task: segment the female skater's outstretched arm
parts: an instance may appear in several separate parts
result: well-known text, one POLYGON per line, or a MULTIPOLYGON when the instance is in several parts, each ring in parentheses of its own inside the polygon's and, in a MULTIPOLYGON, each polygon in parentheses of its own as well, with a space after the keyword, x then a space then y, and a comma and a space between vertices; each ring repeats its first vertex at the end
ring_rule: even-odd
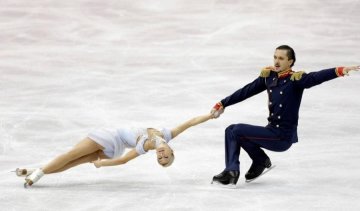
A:
POLYGON ((213 115, 214 114, 209 113, 209 114, 198 116, 191 119, 172 129, 171 132, 172 138, 174 138, 187 129, 191 127, 199 124, 209 120, 210 119, 214 118, 213 115))

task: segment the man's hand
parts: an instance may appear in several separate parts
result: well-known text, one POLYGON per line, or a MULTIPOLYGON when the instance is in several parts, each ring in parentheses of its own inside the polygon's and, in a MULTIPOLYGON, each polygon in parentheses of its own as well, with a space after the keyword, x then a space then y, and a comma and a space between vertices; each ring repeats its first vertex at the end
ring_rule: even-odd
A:
POLYGON ((343 72, 343 74, 348 76, 350 71, 359 71, 360 69, 360 65, 356 66, 354 66, 344 67, 343 72))
POLYGON ((90 163, 93 163, 96 168, 100 168, 102 165, 102 161, 99 157, 98 160, 93 161, 90 163))
POLYGON ((219 103, 216 103, 214 107, 212 109, 210 113, 212 114, 213 118, 217 118, 224 112, 224 108, 222 104, 220 103, 222 102, 217 102, 219 103))

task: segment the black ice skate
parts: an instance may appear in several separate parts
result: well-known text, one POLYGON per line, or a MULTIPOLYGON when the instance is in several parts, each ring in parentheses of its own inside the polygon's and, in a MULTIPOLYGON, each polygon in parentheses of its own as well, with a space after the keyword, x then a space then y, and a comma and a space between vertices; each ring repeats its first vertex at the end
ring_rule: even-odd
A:
POLYGON ((224 169, 224 171, 217 175, 213 177, 212 183, 210 184, 216 184, 224 186, 231 188, 235 188, 240 174, 239 171, 225 171, 224 169))
POLYGON ((246 174, 245 176, 246 180, 246 182, 250 182, 254 180, 260 176, 264 174, 276 166, 274 165, 273 167, 269 158, 267 158, 263 164, 254 164, 253 162, 250 168, 246 174), (268 169, 265 171, 263 170, 268 169))

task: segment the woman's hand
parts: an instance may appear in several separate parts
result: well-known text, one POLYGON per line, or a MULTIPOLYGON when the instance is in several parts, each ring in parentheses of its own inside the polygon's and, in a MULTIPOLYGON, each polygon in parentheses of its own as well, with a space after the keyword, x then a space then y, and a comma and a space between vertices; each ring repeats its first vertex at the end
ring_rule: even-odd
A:
POLYGON ((92 162, 96 168, 100 168, 102 165, 102 161, 99 156, 98 160, 92 161, 92 162))
POLYGON ((356 71, 360 70, 360 65, 358 66, 354 66, 344 67, 343 72, 344 75, 350 75, 348 73, 351 71, 356 71))
POLYGON ((224 108, 221 102, 216 103, 215 105, 210 112, 210 113, 212 116, 212 118, 216 118, 215 119, 219 117, 224 111, 224 108))

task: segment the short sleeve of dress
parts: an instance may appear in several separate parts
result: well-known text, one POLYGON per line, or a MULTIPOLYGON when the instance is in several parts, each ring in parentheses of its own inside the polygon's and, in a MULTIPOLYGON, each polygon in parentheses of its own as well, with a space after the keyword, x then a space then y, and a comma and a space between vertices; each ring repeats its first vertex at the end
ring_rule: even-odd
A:
POLYGON ((171 130, 167 129, 168 128, 165 128, 161 129, 161 134, 162 132, 163 136, 167 143, 172 139, 171 130))
POLYGON ((136 152, 140 155, 145 154, 146 152, 144 148, 144 144, 145 142, 148 138, 148 136, 146 135, 142 135, 135 148, 136 152))

